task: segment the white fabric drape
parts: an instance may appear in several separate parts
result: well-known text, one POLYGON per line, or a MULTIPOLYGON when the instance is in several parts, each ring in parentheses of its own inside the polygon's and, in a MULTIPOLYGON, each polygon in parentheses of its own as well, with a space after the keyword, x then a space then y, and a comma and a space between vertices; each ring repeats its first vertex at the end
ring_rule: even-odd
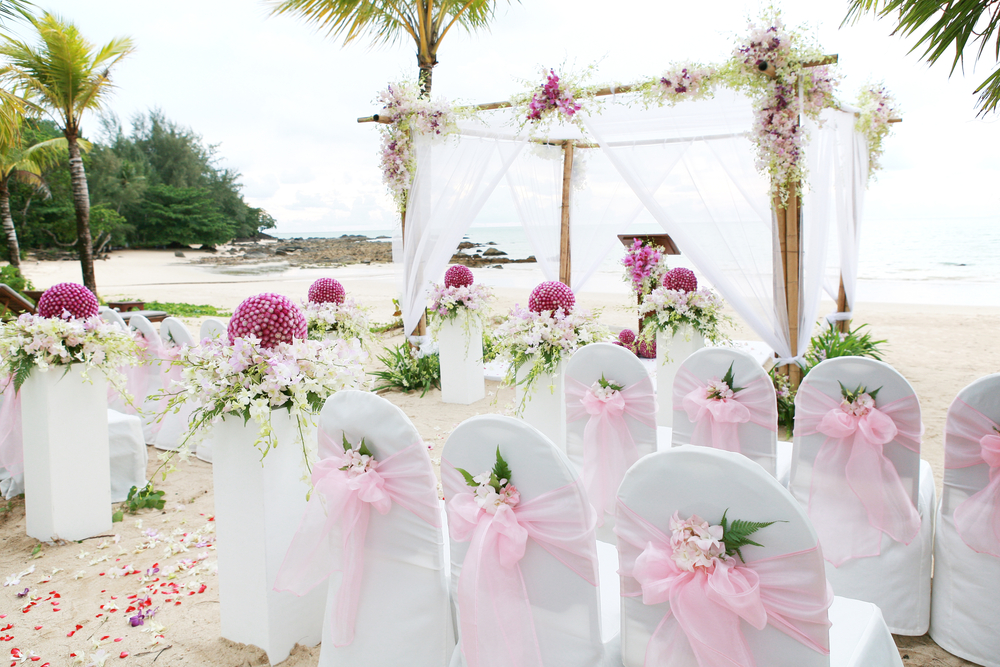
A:
POLYGON ((729 91, 720 91, 712 100, 647 110, 610 108, 597 115, 583 118, 586 126, 634 193, 690 260, 750 326, 782 357, 791 357, 781 269, 767 179, 755 170, 752 146, 747 136, 754 118, 750 100, 729 91))
POLYGON ((524 149, 507 172, 506 179, 518 215, 538 264, 546 280, 553 281, 558 280, 560 264, 561 201, 563 162, 563 148, 558 145, 543 145, 535 144, 524 149))
POLYGON ((443 271, 461 239, 523 146, 525 141, 506 139, 484 132, 472 135, 473 130, 463 130, 462 134, 445 139, 417 136, 414 141, 417 166, 408 199, 403 242, 399 252, 394 252, 394 260, 402 265, 401 306, 405 331, 410 332, 416 328, 425 307, 430 284, 443 278, 443 271))

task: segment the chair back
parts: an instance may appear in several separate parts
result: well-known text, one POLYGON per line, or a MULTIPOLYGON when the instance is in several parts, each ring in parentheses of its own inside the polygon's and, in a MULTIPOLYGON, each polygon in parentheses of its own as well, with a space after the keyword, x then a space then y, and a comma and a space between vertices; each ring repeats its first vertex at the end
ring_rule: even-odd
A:
POLYGON ((101 307, 99 313, 101 318, 110 323, 118 325, 123 331, 129 331, 129 326, 118 311, 105 307, 101 307))
MULTIPOLYGON (((787 603, 813 609, 808 634, 822 645, 830 646, 825 606, 833 599, 827 588, 823 560, 817 545, 817 537, 803 509, 773 477, 746 457, 735 453, 704 447, 680 446, 645 457, 629 470, 620 486, 617 524, 622 594, 622 663, 627 667, 647 665, 647 649, 656 650, 661 623, 668 634, 675 631, 676 665, 698 666, 689 641, 675 621, 663 620, 671 610, 670 601, 645 605, 639 580, 632 576, 637 558, 650 544, 657 546, 669 545, 672 516, 676 513, 682 521, 696 515, 712 525, 719 525, 725 512, 728 521, 778 522, 753 534, 750 538, 764 546, 748 546, 740 549, 746 566, 759 568, 762 597, 782 587, 784 572, 794 572, 796 580, 812 582, 798 593, 794 586, 783 590, 787 603), (794 560, 784 560, 790 554, 794 560)), ((769 617, 769 623, 759 630, 742 620, 737 623, 757 664, 778 667, 808 667, 829 665, 829 656, 783 632, 769 617)), ((718 627, 722 644, 725 623, 712 621, 708 631, 718 627)))
POLYGON ((673 392, 673 421, 672 442, 674 446, 690 444, 719 448, 740 453, 761 465, 772 476, 776 475, 777 400, 773 383, 765 370, 750 354, 736 349, 712 347, 699 349, 682 362, 674 379, 673 392), (723 379, 731 366, 733 371, 733 383, 742 390, 726 401, 736 410, 713 412, 704 399, 706 384, 723 379))
POLYGON ((193 346, 195 342, 191 334, 182 321, 174 317, 167 317, 160 323, 160 336, 164 342, 168 342, 177 347, 186 346, 193 346))
POLYGON ((202 322, 199 339, 203 340, 207 338, 211 339, 217 337, 226 336, 227 330, 226 325, 219 320, 214 318, 208 318, 202 322))

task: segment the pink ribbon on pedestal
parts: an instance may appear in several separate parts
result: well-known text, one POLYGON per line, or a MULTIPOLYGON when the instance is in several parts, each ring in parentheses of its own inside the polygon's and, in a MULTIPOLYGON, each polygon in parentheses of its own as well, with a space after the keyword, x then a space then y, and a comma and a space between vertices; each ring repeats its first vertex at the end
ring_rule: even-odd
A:
POLYGON ((692 653, 699 667, 754 667, 756 663, 742 630, 741 619, 760 631, 768 624, 821 654, 829 655, 829 608, 834 598, 817 548, 743 563, 737 560, 719 562, 712 569, 695 567, 693 572, 682 569, 673 559, 670 538, 620 501, 615 530, 619 538, 620 573, 623 597, 642 597, 643 603, 649 605, 669 603, 669 608, 650 638, 645 655, 645 665, 652 667, 679 667, 689 665, 692 653))
POLYGON ((582 492, 577 481, 528 500, 522 500, 515 506, 501 505, 494 515, 476 505, 473 491, 450 463, 442 462, 442 476, 446 493, 450 535, 453 540, 470 543, 463 563, 458 585, 459 624, 462 650, 468 667, 543 667, 532 612, 532 604, 519 563, 524 555, 529 538, 590 584, 597 586, 597 559, 595 535, 595 518, 588 504, 580 502, 582 492), (586 517, 580 517, 576 507, 582 503, 586 517))
POLYGON ((9 375, 0 379, 0 394, 2 398, 0 405, 0 468, 5 468, 12 477, 23 473, 23 450, 21 400, 19 392, 15 390, 13 376, 9 375))
MULTIPOLYGON (((418 442, 378 462, 377 469, 353 476, 340 468, 346 463, 341 456, 329 455, 313 466, 312 479, 314 490, 305 512, 276 577, 274 590, 291 592, 299 596, 306 594, 336 570, 343 574, 331 622, 334 646, 341 647, 353 643, 356 616, 364 570, 365 541, 371 508, 385 516, 395 503, 408 510, 430 525, 439 526, 440 508, 436 491, 436 480, 423 444, 418 442)), ((334 453, 340 448, 320 429, 320 452, 334 453)))
POLYGON ((603 525, 605 513, 613 515, 616 493, 625 473, 639 458, 639 453, 625 418, 626 414, 645 425, 655 429, 656 403, 651 381, 646 377, 616 393, 610 399, 601 399, 594 395, 591 388, 572 378, 566 376, 567 421, 575 421, 588 417, 583 440, 584 451, 583 482, 591 502, 597 511, 598 525, 603 525))
POLYGON ((738 434, 738 424, 750 422, 773 431, 777 432, 777 405, 773 390, 766 379, 760 378, 749 383, 731 398, 718 400, 707 398, 708 385, 685 368, 680 368, 674 383, 674 409, 685 411, 694 428, 691 438, 691 445, 705 446, 742 454, 738 434))
POLYGON ((1000 435, 997 431, 998 424, 957 397, 949 410, 946 431, 945 467, 950 470, 984 464, 989 467, 989 482, 959 505, 954 512, 955 525, 959 535, 965 544, 974 551, 1000 557, 1000 435))
POLYGON ((795 437, 821 433, 827 436, 817 455, 813 467, 808 512, 818 534, 825 558, 837 567, 849 559, 879 555, 883 532, 898 543, 909 544, 920 532, 921 518, 896 469, 884 454, 884 446, 893 441, 919 454, 921 429, 917 399, 912 395, 871 410, 864 417, 850 414, 841 409, 841 402, 805 383, 796 396, 795 437))

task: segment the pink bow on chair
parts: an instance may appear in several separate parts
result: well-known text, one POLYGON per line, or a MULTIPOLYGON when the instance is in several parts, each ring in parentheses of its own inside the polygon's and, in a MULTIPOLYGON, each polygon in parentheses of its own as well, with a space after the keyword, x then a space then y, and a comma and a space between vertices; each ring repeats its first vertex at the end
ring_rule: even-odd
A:
POLYGON ((673 390, 675 409, 683 409, 694 426, 690 444, 741 453, 741 449, 738 434, 738 424, 750 422, 773 431, 777 432, 777 405, 767 380, 760 378, 749 383, 731 398, 718 400, 708 397, 709 386, 685 368, 681 368, 676 377, 673 390))
POLYGON ((442 476, 449 501, 447 505, 451 538, 470 544, 462 566, 458 587, 459 624, 462 650, 469 667, 543 667, 533 618, 531 602, 519 564, 525 553, 529 538, 589 583, 597 586, 597 559, 594 529, 595 520, 591 512, 585 521, 572 517, 576 506, 590 507, 581 502, 582 493, 577 481, 528 500, 522 500, 514 507, 501 503, 494 515, 477 506, 471 489, 451 464, 443 462, 442 476))
POLYGON ((975 551, 1000 557, 1000 438, 999 425, 957 397, 949 411, 946 433, 949 438, 946 454, 945 467, 949 469, 963 468, 986 463, 989 468, 989 481, 986 486, 968 498, 955 509, 954 518, 957 531, 965 544, 975 551))
MULTIPOLYGON (((422 443, 418 442, 378 462, 376 467, 357 475, 343 469, 348 457, 329 456, 314 465, 312 476, 314 492, 275 580, 274 590, 304 595, 336 571, 343 572, 331 623, 335 647, 346 646, 353 642, 356 616, 364 569, 365 538, 372 508, 382 515, 388 514, 395 502, 434 527, 440 525, 435 479, 422 443)), ((334 451, 338 449, 321 429, 321 451, 334 451)))
POLYGON ((625 473, 639 458, 639 453, 625 418, 627 414, 648 427, 655 428, 656 403, 651 381, 645 378, 604 399, 598 397, 584 384, 568 377, 566 383, 568 422, 588 418, 584 433, 584 453, 583 482, 591 502, 597 511, 598 525, 604 525, 604 513, 613 514, 616 493, 625 473))
POLYGON ((754 667, 756 662, 741 628, 741 620, 759 630, 769 624, 803 644, 822 654, 829 654, 829 627, 828 610, 834 598, 816 548, 745 563, 736 560, 720 561, 711 568, 695 567, 690 571, 675 563, 669 537, 637 514, 620 501, 615 530, 619 538, 620 569, 623 597, 641 597, 645 605, 669 603, 669 608, 653 633, 646 648, 645 665, 652 667, 670 667, 688 665, 692 654, 700 667, 754 667))
POLYGON ((809 385, 803 385, 796 399, 795 436, 804 436, 819 432, 827 436, 817 455, 813 470, 808 511, 819 536, 825 558, 837 567, 849 559, 879 555, 883 532, 898 543, 909 544, 920 532, 921 518, 895 467, 884 454, 884 446, 893 441, 915 452, 919 452, 921 426, 919 422, 917 399, 911 395, 861 415, 850 414, 841 408, 841 403, 809 385))
POLYGON ((24 472, 21 405, 21 398, 19 392, 15 390, 13 376, 9 376, 0 378, 0 395, 3 399, 0 405, 0 468, 5 468, 12 477, 24 472))

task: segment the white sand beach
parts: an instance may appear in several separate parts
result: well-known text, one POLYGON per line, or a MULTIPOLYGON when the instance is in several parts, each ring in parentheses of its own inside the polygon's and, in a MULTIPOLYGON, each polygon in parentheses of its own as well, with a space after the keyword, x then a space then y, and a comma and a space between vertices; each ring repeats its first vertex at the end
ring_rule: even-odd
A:
MULTIPOLYGON (((39 666, 86 664, 96 655, 109 655, 107 665, 206 665, 267 665, 263 651, 219 638, 218 593, 215 567, 211 465, 192 458, 156 486, 166 491, 168 502, 164 512, 146 510, 115 525, 109 535, 77 543, 42 545, 25 535, 23 500, 11 501, 0 514, 0 574, 8 580, 0 597, 0 656, 35 655, 39 666), (130 627, 127 610, 140 596, 149 594, 159 612, 142 626, 130 627)), ((868 323, 875 338, 887 339, 885 359, 912 383, 920 400, 925 428, 922 455, 933 467, 939 491, 943 469, 943 431, 946 409, 958 391, 975 379, 1000 370, 1000 348, 992 341, 1000 327, 1000 307, 993 306, 861 302, 855 306, 855 324, 868 323)), ((246 297, 266 290, 303 300, 311 282, 322 275, 339 279, 353 298, 372 309, 373 320, 390 321, 397 286, 392 265, 353 265, 332 269, 281 269, 264 273, 260 264, 241 271, 192 264, 200 252, 191 251, 182 259, 170 251, 122 251, 96 265, 101 296, 108 300, 123 298, 205 304, 231 309, 246 297)), ((436 389, 420 399, 419 393, 388 392, 383 395, 404 410, 438 458, 447 435, 461 421, 476 414, 505 411, 513 393, 489 381, 486 398, 468 407, 443 403, 436 389)), ((599 275, 593 290, 578 294, 578 306, 603 309, 602 322, 613 327, 635 327, 635 316, 626 284, 599 275)), ((474 270, 477 281, 494 286, 501 313, 516 302, 525 303, 530 289, 543 279, 534 265, 474 270)), ((926 638, 898 639, 906 665, 971 665, 942 651, 926 638)), ((80 281, 77 262, 25 262, 24 273, 40 290, 61 281, 80 281)), ((298 647, 283 665, 302 667, 317 664, 319 649, 298 647)), ((733 338, 753 340, 754 334, 738 323, 733 338)), ((396 344, 402 339, 398 331, 382 344, 396 344)), ((150 472, 158 464, 151 448, 150 472)), ((185 322, 196 332, 199 321, 185 322)))

